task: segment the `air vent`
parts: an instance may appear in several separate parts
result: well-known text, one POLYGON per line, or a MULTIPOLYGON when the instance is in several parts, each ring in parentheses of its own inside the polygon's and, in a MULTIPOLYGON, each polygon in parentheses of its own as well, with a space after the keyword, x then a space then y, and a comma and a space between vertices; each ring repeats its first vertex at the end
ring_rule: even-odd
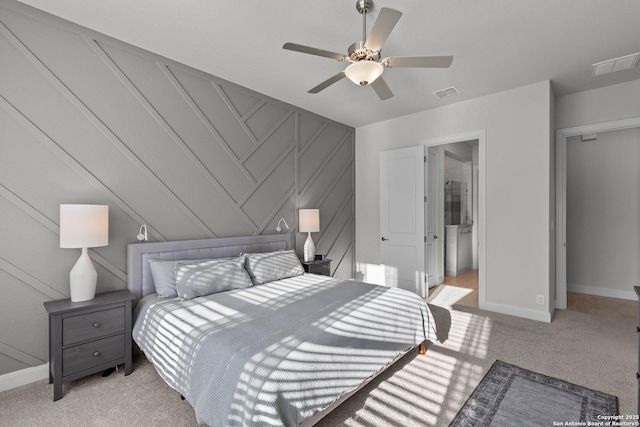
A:
POLYGON ((454 86, 439 90, 433 93, 435 96, 441 99, 450 96, 460 93, 459 92, 454 86))
POLYGON ((592 65, 591 73, 591 77, 598 76, 615 72, 631 69, 636 67, 640 61, 640 52, 633 54, 601 62, 592 65))

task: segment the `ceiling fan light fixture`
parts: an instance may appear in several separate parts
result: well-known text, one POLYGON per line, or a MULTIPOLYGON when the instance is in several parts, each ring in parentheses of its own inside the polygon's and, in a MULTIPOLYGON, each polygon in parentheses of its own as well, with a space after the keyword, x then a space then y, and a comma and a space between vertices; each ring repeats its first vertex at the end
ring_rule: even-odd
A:
POLYGON ((350 80, 359 85, 365 86, 372 83, 383 74, 383 67, 379 62, 368 60, 363 60, 351 64, 345 69, 344 73, 350 80))

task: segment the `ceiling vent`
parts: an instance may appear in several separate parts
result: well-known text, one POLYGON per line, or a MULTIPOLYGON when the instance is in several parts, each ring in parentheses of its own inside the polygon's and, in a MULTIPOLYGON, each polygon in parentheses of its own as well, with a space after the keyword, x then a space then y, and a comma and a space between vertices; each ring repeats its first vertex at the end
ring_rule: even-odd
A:
POLYGON ((591 77, 598 76, 615 72, 631 69, 636 67, 640 61, 640 52, 633 54, 601 62, 592 65, 591 73, 591 77))
POLYGON ((433 94, 437 97, 441 99, 450 96, 457 94, 459 94, 459 91, 453 86, 451 87, 450 87, 433 92, 433 94))

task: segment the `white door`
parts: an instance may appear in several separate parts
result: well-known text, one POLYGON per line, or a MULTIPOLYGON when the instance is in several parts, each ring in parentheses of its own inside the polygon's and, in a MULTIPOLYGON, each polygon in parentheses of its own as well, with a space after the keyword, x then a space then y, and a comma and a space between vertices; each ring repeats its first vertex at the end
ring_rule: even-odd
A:
POLYGON ((426 262, 427 282, 429 288, 438 285, 439 276, 438 261, 438 234, 437 230, 438 194, 438 158, 437 153, 432 150, 428 150, 426 166, 425 181, 425 186, 427 193, 425 210, 426 238, 426 262))
POLYGON ((427 296, 427 287, 425 281, 425 267, 424 196, 424 146, 419 146, 402 149, 380 152, 380 244, 381 262, 385 270, 385 285, 412 291, 423 297, 427 296))

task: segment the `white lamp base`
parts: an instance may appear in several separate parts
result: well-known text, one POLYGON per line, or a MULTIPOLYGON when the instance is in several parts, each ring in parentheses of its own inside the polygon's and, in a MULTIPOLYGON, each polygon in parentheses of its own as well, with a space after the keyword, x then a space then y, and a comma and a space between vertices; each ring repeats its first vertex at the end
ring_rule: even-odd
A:
POLYGON ((306 262, 313 261, 315 257, 315 245, 312 239, 311 234, 312 233, 308 232, 308 235, 304 245, 303 253, 304 255, 304 261, 306 262))
POLYGON ((95 297, 97 278, 97 273, 93 264, 88 254, 88 248, 82 248, 82 254, 74 266, 70 273, 70 294, 72 302, 78 302, 90 300, 95 297))

